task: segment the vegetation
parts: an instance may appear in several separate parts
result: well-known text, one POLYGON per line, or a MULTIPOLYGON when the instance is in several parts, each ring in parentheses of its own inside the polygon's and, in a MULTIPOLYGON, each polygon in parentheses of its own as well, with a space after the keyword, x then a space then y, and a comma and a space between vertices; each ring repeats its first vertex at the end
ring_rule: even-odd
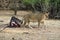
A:
POLYGON ((28 5, 31 4, 34 9, 34 10, 38 11, 37 10, 41 11, 50 12, 50 15, 48 15, 52 18, 53 18, 58 15, 59 17, 60 15, 60 0, 24 0, 24 2, 23 0, 24 4, 28 5))
MULTIPOLYGON (((14 10, 16 16, 17 13, 17 10, 31 10, 35 12, 35 11, 44 12, 45 11, 46 12, 50 12, 50 15, 48 15, 52 18, 53 18, 57 15, 60 16, 60 0, 12 0, 8 1, 8 4, 7 4, 3 6, 3 3, 2 1, 0 4, 0 8, 5 8, 9 7, 10 9, 14 10), (2 3, 2 4, 1 5, 1 3, 2 3)), ((5 1, 4 3, 5 4, 5 1)))

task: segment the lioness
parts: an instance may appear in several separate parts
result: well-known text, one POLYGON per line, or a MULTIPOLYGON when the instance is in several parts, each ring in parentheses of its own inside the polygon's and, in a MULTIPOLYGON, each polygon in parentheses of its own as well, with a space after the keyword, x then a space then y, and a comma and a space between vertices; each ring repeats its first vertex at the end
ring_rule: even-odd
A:
POLYGON ((41 22, 42 23, 44 24, 44 20, 48 18, 48 14, 50 14, 48 12, 45 12, 41 13, 33 13, 25 15, 24 15, 23 19, 24 17, 24 24, 25 26, 27 22, 29 24, 27 25, 31 28, 33 28, 29 26, 30 21, 37 21, 38 23, 38 27, 39 27, 41 22))

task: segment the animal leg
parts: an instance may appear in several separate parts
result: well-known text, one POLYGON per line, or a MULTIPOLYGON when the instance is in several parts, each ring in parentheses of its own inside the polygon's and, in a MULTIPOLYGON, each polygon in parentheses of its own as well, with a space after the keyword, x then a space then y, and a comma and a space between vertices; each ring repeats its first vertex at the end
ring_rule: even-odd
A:
POLYGON ((25 27, 26 25, 26 21, 25 19, 23 26, 25 27))
POLYGON ((40 21, 38 19, 38 29, 40 26, 40 21))
POLYGON ((30 24, 30 20, 29 19, 28 23, 29 28, 33 29, 29 24, 30 24))
POLYGON ((46 29, 47 27, 44 22, 45 21, 40 22, 43 24, 43 29, 46 29))

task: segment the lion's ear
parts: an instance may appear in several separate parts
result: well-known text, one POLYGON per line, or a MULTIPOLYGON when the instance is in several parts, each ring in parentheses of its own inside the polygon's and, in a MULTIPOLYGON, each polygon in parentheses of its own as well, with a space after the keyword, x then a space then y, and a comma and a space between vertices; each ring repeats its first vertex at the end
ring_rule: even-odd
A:
POLYGON ((49 12, 45 12, 48 14, 49 16, 49 12))

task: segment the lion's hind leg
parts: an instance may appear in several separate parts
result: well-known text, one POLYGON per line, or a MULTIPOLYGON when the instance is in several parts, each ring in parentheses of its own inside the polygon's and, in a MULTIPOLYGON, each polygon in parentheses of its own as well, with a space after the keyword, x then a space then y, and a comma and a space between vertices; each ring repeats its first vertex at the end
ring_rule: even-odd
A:
POLYGON ((28 20, 28 27, 32 29, 33 29, 30 25, 30 20, 28 20))
POLYGON ((38 29, 40 26, 40 20, 38 20, 38 29))
POLYGON ((31 28, 32 30, 32 27, 30 25, 30 20, 25 20, 24 25, 26 28, 31 28))

